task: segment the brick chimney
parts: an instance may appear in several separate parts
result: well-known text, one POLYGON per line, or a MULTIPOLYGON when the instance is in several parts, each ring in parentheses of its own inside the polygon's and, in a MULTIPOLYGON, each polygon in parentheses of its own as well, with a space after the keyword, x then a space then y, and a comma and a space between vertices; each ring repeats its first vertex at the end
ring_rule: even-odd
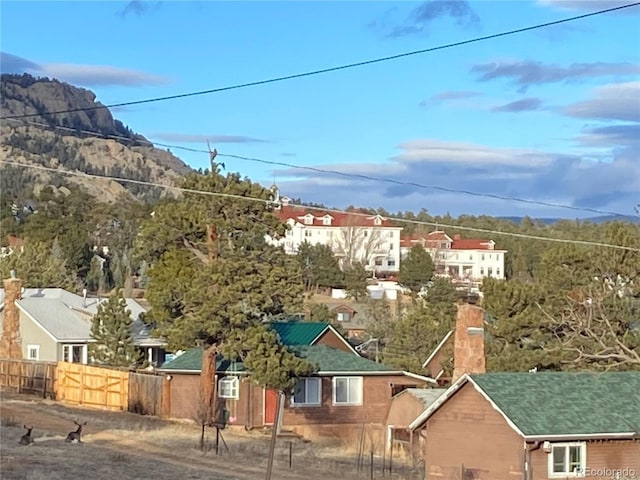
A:
POLYGON ((21 299, 22 285, 22 280, 15 277, 15 272, 11 270, 11 278, 4 280, 4 301, 2 331, 0 339, 0 358, 19 359, 23 359, 20 332, 20 316, 15 301, 21 299))
POLYGON ((458 307, 454 337, 454 366, 452 378, 452 382, 454 382, 466 373, 474 374, 479 373, 485 373, 484 329, 483 309, 477 306, 468 304, 460 304, 458 307))

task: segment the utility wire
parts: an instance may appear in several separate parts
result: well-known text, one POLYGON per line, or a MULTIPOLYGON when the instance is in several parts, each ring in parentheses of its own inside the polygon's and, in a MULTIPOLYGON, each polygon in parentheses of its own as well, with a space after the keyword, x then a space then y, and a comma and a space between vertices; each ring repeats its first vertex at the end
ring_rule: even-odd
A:
POLYGON ((144 104, 204 95, 255 86, 262 85, 349 69, 379 63, 390 61, 406 57, 424 54, 493 39, 557 25, 604 14, 640 5, 640 1, 629 4, 623 5, 585 14, 535 25, 466 40, 374 59, 295 74, 211 89, 179 94, 105 105, 96 105, 88 107, 40 113, 15 115, 0 117, 0 119, 13 119, 33 117, 43 115, 53 115, 94 110, 98 109, 128 106, 144 104))
MULTIPOLYGON (((273 166, 279 166, 327 174, 349 178, 407 186, 428 190, 433 190, 466 195, 534 205, 572 210, 619 217, 626 217, 627 215, 617 212, 550 202, 520 198, 488 193, 483 193, 466 190, 449 188, 436 185, 430 185, 413 182, 398 180, 386 177, 378 177, 369 175, 345 172, 317 167, 297 165, 290 163, 263 159, 232 154, 218 153, 217 156, 239 160, 260 163, 273 166)), ((23 119, 8 119, 9 121, 37 126, 45 128, 81 133, 102 138, 106 138, 126 141, 133 144, 143 144, 153 147, 157 146, 192 152, 210 154, 208 150, 192 148, 155 142, 147 140, 134 139, 127 137, 84 130, 80 130, 68 127, 51 125, 39 122, 30 121, 23 119)))
MULTIPOLYGON (((177 191, 177 192, 197 194, 214 197, 229 198, 262 203, 266 205, 273 204, 273 200, 220 192, 213 192, 179 187, 151 182, 104 175, 97 175, 58 169, 39 165, 34 165, 0 159, 0 163, 26 168, 91 179, 102 179, 148 186, 177 191)), ((609 248, 640 253, 640 248, 598 242, 570 239, 565 239, 487 229, 446 224, 439 222, 430 222, 385 216, 385 218, 394 222, 431 226, 470 231, 527 239, 605 248, 609 248)), ((332 208, 316 207, 290 203, 291 207, 298 207, 308 210, 326 213, 338 213, 361 217, 371 217, 371 213, 353 212, 332 208)))

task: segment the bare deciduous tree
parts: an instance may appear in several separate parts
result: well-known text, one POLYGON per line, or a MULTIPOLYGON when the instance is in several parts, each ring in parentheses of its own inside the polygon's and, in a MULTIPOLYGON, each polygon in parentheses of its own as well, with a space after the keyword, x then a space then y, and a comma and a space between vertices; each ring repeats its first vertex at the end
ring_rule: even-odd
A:
POLYGON ((558 343, 557 348, 567 355, 567 361, 577 367, 587 367, 607 370, 616 369, 640 369, 640 335, 639 326, 633 322, 638 319, 633 313, 637 308, 636 299, 620 296, 618 290, 612 290, 610 283, 606 281, 592 286, 587 290, 574 291, 566 297, 566 307, 559 313, 552 314, 549 309, 537 304, 554 330, 558 343))
POLYGON ((340 265, 342 269, 360 263, 366 267, 370 267, 377 257, 383 257, 387 255, 389 251, 384 248, 385 244, 385 239, 383 233, 380 228, 372 227, 366 227, 354 225, 349 225, 340 229, 339 233, 333 236, 332 241, 332 249, 340 260, 340 265))

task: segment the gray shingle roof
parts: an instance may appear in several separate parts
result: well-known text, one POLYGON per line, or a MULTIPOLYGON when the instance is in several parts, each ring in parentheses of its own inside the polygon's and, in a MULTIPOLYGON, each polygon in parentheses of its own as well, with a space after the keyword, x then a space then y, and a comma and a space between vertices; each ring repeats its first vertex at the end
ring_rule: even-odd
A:
MULTIPOLYGON (((90 329, 90 318, 97 313, 99 303, 106 300, 93 297, 83 298, 83 297, 59 288, 30 288, 25 290, 20 300, 16 302, 19 308, 39 324, 59 342, 76 341, 84 342, 91 340, 90 329)), ((135 343, 142 346, 162 346, 162 341, 151 336, 149 330, 138 317, 147 310, 133 299, 126 299, 128 308, 134 321, 132 329, 135 343)), ((4 289, 0 289, 0 299, 4 299, 4 289)))

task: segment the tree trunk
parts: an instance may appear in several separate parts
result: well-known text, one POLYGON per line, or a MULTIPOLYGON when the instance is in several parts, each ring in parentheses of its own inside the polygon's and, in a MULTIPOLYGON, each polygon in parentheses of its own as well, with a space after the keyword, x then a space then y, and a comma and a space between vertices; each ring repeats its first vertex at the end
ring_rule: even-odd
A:
POLYGON ((202 423, 206 425, 210 424, 214 419, 213 415, 216 395, 215 366, 215 359, 217 352, 217 345, 204 346, 203 350, 200 380, 202 423))

